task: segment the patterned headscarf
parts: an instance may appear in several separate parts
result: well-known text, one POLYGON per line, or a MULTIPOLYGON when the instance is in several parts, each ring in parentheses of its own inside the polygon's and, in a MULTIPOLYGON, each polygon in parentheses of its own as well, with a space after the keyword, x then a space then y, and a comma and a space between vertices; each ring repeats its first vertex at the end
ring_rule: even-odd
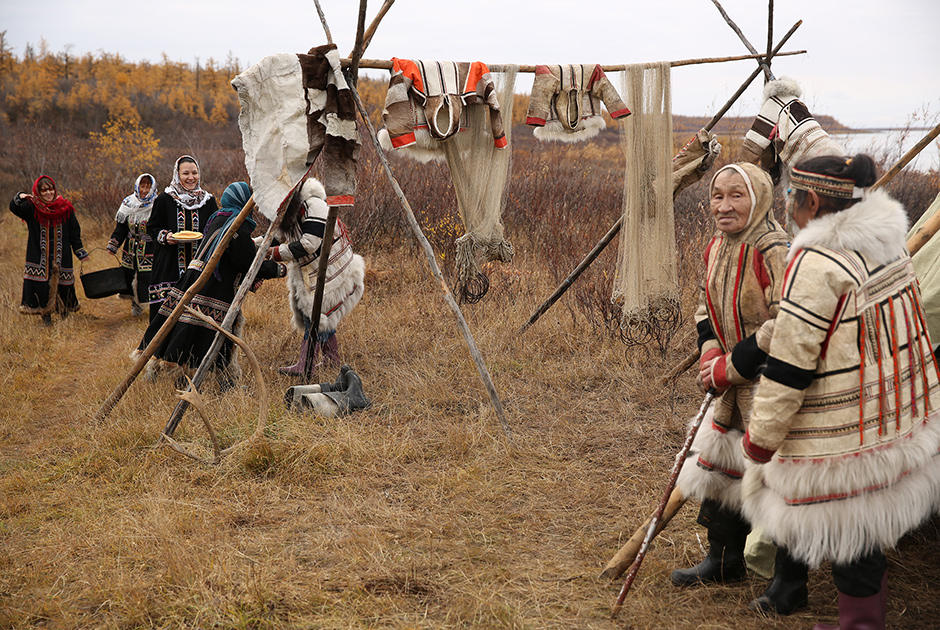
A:
POLYGON ((198 168, 198 164, 193 156, 184 155, 176 160, 173 170, 171 183, 164 191, 176 200, 175 201, 188 210, 192 210, 202 207, 213 196, 201 188, 198 182, 195 190, 187 190, 182 186, 179 174, 180 163, 185 160, 193 162, 198 168))
POLYGON ((42 225, 46 226, 57 225, 66 221, 71 214, 74 213, 74 207, 69 201, 57 194, 57 188, 55 183, 50 176, 41 175, 35 181, 32 187, 32 194, 31 201, 34 208, 34 215, 37 221, 42 225), (46 203, 42 200, 39 190, 40 183, 44 180, 48 181, 52 186, 55 195, 53 201, 46 203))
POLYGON ((158 193, 155 179, 150 173, 144 173, 139 176, 135 182, 134 194, 125 197, 115 217, 116 222, 123 222, 131 218, 135 219, 138 222, 148 219, 151 211, 153 203, 158 193), (145 196, 141 196, 140 191, 140 184, 145 178, 149 178, 151 185, 149 193, 145 196))
MULTIPOLYGON (((244 182, 236 182, 229 185, 223 193, 220 199, 221 208, 210 217, 207 225, 211 225, 217 217, 226 217, 225 223, 216 230, 199 254, 199 258, 204 261, 209 259, 223 236, 236 217, 240 213, 251 197, 252 193, 250 186, 244 182)), ((253 232, 257 225, 250 213, 243 221, 249 228, 253 232)))

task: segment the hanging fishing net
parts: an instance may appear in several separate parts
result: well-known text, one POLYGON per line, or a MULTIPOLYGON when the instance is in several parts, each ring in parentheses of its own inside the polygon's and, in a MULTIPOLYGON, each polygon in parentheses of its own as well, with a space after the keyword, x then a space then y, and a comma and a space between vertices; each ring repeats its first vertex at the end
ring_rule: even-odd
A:
POLYGON ((673 143, 669 63, 662 63, 629 65, 622 74, 622 93, 634 114, 621 125, 621 139, 626 158, 623 201, 623 216, 617 265, 612 296, 613 302, 621 307, 621 338, 627 345, 639 345, 657 341, 662 349, 664 340, 668 340, 677 327, 680 317, 678 298, 673 200, 673 143))
POLYGON ((511 146, 513 96, 518 66, 502 66, 506 70, 491 73, 497 92, 506 139, 511 145, 504 148, 495 148, 491 129, 489 109, 484 105, 471 105, 466 108, 467 127, 442 143, 455 190, 459 213, 465 228, 465 234, 456 240, 457 293, 464 302, 477 302, 488 292, 489 280, 480 268, 483 263, 492 260, 510 262, 513 256, 513 247, 505 238, 501 215, 507 183, 511 167, 511 146))

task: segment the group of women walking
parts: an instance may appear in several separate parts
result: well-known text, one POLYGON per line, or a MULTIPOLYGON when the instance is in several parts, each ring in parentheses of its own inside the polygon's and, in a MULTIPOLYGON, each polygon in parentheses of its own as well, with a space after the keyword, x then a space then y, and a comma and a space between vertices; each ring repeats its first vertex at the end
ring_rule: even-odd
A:
MULTIPOLYGON (((201 186, 199 165, 194 157, 185 154, 176 160, 169 185, 160 193, 155 176, 144 172, 135 181, 134 192, 123 200, 115 216, 115 228, 105 249, 119 258, 127 283, 122 297, 131 298, 133 315, 143 314, 143 305, 149 306, 149 324, 135 353, 144 350, 165 323, 187 289, 196 281, 229 226, 251 197, 250 185, 239 181, 228 186, 219 201, 201 186)), ((73 205, 58 193, 54 181, 46 175, 36 179, 31 194, 17 193, 9 209, 28 224, 28 237, 21 312, 41 314, 48 325, 56 312, 64 316, 79 309, 71 254, 83 260, 89 256, 82 245, 80 228, 73 205)), ((301 192, 302 199, 295 217, 287 215, 255 278, 259 281, 291 275, 289 286, 293 319, 304 332, 300 365, 303 369, 311 326, 310 312, 323 233, 325 198, 322 185, 311 179, 301 192)), ((334 241, 317 335, 318 346, 324 345, 324 359, 338 365, 341 361, 335 332, 339 321, 359 302, 364 290, 364 261, 353 253, 347 229, 340 228, 334 241)), ((250 215, 239 227, 213 273, 192 299, 192 305, 220 324, 231 307, 237 289, 256 256, 256 244, 251 235, 257 224, 250 215)), ((156 349, 151 369, 167 362, 191 369, 199 366, 215 338, 215 328, 199 318, 184 314, 156 349)), ((213 365, 223 385, 230 385, 238 373, 231 342, 225 341, 213 365)), ((282 369, 285 374, 302 375, 302 369, 282 369)), ((239 312, 235 320, 236 334, 243 320, 239 312)))

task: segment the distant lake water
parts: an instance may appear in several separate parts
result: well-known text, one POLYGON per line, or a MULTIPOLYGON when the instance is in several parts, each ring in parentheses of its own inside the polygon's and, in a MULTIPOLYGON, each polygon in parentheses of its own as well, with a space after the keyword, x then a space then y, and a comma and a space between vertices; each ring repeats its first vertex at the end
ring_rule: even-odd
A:
MULTIPOLYGON (((847 154, 866 153, 870 155, 877 161, 884 160, 887 169, 897 162, 902 156, 928 133, 930 129, 919 129, 907 131, 892 129, 840 134, 832 134, 832 137, 844 147, 847 154)), ((906 168, 923 171, 940 170, 940 138, 936 138, 919 153, 906 168)))

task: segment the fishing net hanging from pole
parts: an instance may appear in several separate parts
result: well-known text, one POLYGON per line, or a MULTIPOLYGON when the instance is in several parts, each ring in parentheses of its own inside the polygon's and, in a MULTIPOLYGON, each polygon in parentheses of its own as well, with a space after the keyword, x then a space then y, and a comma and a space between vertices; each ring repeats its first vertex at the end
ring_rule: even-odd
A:
POLYGON ((673 138, 671 108, 670 67, 668 63, 630 65, 622 74, 622 92, 633 113, 621 126, 621 139, 626 158, 623 201, 623 218, 612 301, 622 307, 621 324, 621 339, 629 345, 637 345, 657 341, 663 350, 664 339, 669 339, 678 325, 680 313, 678 299, 672 169, 673 138))
POLYGON ((495 147, 490 125, 488 108, 484 105, 473 105, 466 108, 468 127, 442 143, 455 190, 459 213, 465 227, 465 234, 456 240, 456 263, 458 292, 463 300, 473 303, 482 299, 488 288, 488 280, 481 270, 482 263, 493 260, 512 262, 513 246, 505 239, 501 215, 506 187, 511 167, 511 145, 513 97, 518 66, 509 66, 505 72, 492 72, 508 147, 500 149, 495 147))

